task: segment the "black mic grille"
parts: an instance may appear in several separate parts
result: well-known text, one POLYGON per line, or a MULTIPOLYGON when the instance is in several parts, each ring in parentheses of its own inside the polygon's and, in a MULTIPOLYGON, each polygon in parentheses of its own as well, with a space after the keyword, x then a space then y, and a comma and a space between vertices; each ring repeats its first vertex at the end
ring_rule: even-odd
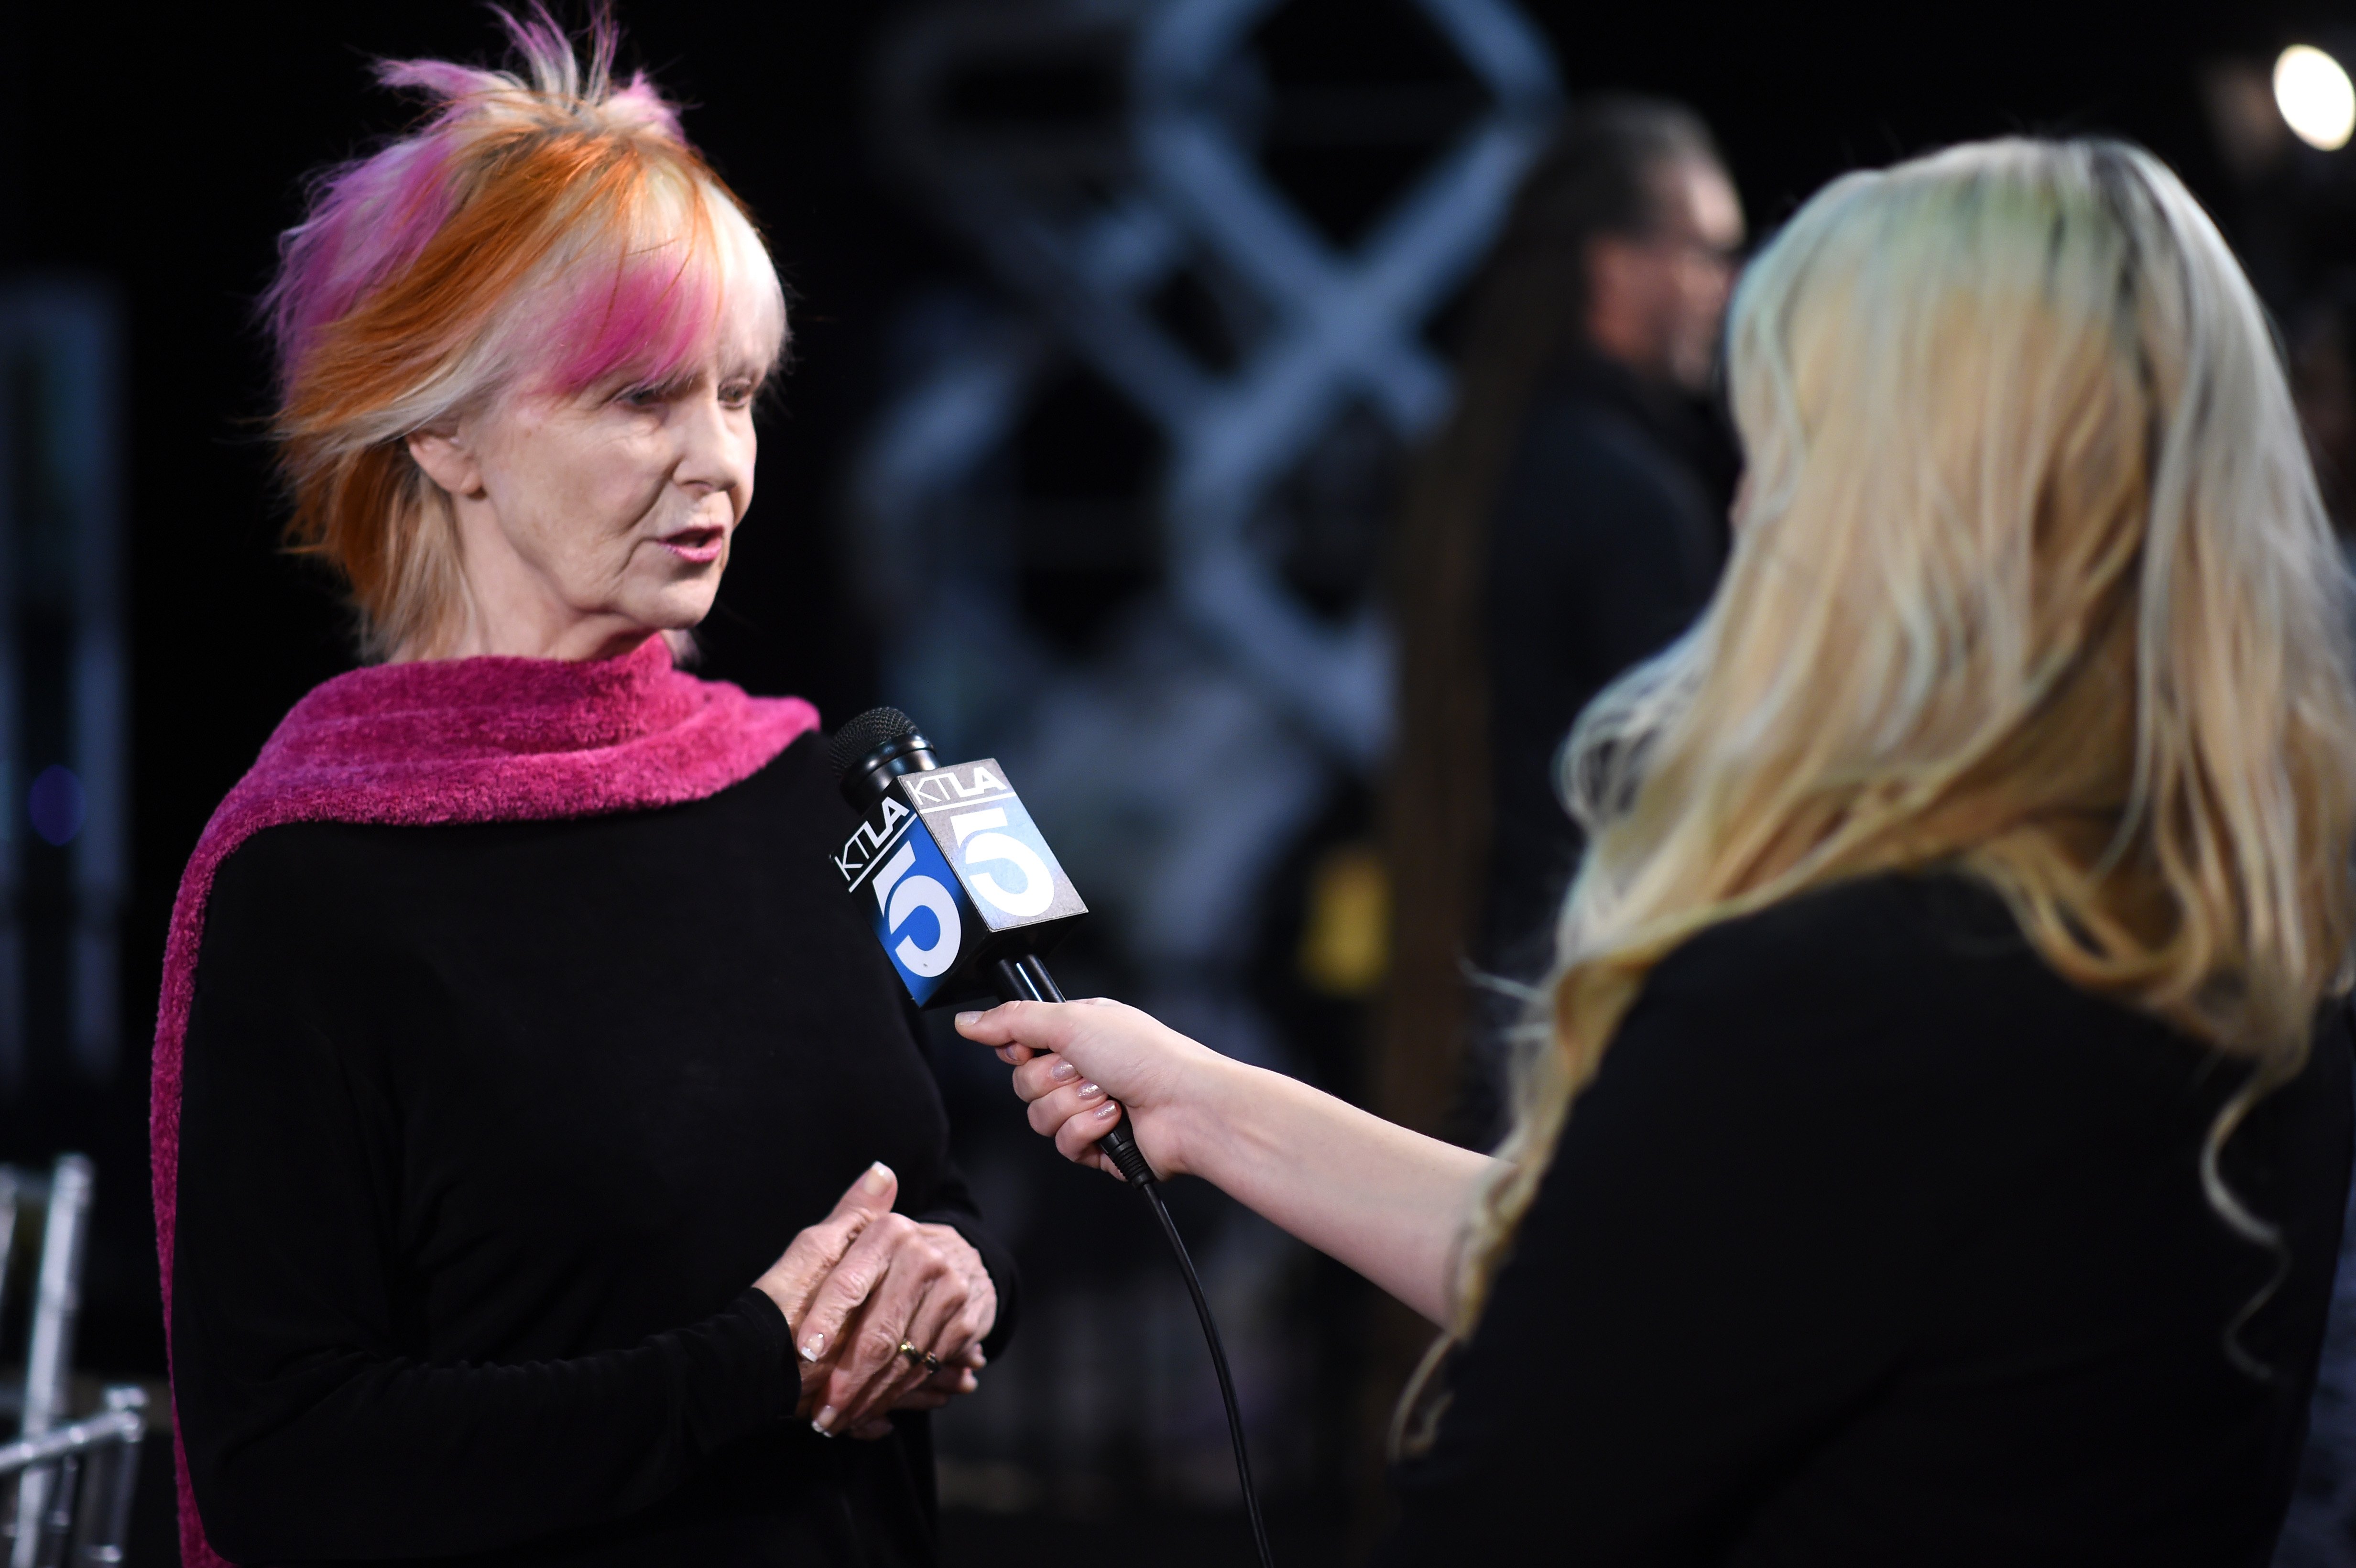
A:
POLYGON ((881 747, 918 734, 917 727, 908 716, 894 707, 878 707, 862 712, 845 723, 830 742, 831 760, 840 779, 846 778, 858 764, 881 747))

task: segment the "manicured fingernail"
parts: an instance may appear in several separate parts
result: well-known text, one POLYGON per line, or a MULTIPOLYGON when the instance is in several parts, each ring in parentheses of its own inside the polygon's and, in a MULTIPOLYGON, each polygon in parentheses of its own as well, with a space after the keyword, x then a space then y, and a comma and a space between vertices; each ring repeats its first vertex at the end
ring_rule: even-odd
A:
POLYGON ((821 1332, 811 1334, 802 1344, 799 1350, 800 1357, 807 1361, 816 1362, 822 1351, 825 1335, 821 1332))
POLYGON ((1119 1114, 1120 1106, 1115 1102, 1108 1102, 1094 1113, 1095 1118, 1100 1121, 1109 1120, 1119 1114))
POLYGON ((1078 1069, 1067 1060, 1058 1060, 1050 1072, 1051 1081, 1057 1083, 1066 1082, 1078 1075, 1078 1069))
POLYGON ((822 1408, 811 1423, 813 1430, 822 1436, 831 1437, 834 1434, 830 1430, 828 1424, 838 1414, 836 1407, 829 1405, 822 1408))
POLYGON ((958 1013, 955 1018, 955 1024, 961 1029, 969 1027, 979 1021, 982 1015, 980 1011, 969 1010, 958 1013))
POLYGON ((1093 1099, 1104 1093, 1101 1086, 1091 1082, 1082 1083, 1077 1090, 1077 1096, 1083 1100, 1093 1099))
POLYGON ((894 1174, 889 1168, 879 1161, 873 1165, 862 1179, 862 1185, 866 1191, 879 1195, 894 1182, 894 1174))

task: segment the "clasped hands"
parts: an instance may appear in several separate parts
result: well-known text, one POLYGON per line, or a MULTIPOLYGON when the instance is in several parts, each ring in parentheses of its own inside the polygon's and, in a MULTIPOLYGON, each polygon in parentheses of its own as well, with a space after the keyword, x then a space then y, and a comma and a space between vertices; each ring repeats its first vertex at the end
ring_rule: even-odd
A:
POLYGON ((826 1219, 798 1233, 783 1256, 755 1283, 784 1312, 802 1362, 800 1413, 823 1435, 876 1439, 891 1433, 891 1411, 938 1409, 956 1394, 973 1392, 985 1360, 980 1343, 995 1323, 995 1288, 973 1246, 951 1226, 921 1223, 894 1211, 897 1177, 879 1162, 855 1180, 826 1219))

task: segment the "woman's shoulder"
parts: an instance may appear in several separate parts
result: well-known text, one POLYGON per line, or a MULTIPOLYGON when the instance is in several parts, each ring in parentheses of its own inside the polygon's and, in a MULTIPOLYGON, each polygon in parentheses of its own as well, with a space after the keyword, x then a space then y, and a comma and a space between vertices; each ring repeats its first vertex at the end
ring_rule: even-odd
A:
POLYGON ((1643 1001, 1717 1010, 1794 1003, 1823 1024, 1850 1015, 1880 1022, 1894 1013, 2072 1013, 2139 1029, 2162 1027, 2070 985, 2045 964, 1997 893, 1962 874, 1884 874, 1836 883, 1708 927, 1669 953, 1653 970, 1643 1001))
MULTIPOLYGON (((1979 1181, 2044 1194, 2134 1179, 2157 1160, 2194 1184, 2198 1149, 2222 1104, 2249 1078, 2249 1066, 2125 1003, 2081 989, 2049 967, 1993 891, 1956 875, 1882 875, 1829 888, 1708 929, 1665 957, 1627 1014, 1577 1115, 1717 1142, 1806 1145, 1881 1172, 1893 1184, 1949 1189, 1979 1181)), ((2331 1214, 2345 1186, 2351 1049, 2344 1007, 2324 1014, 2305 1072, 2268 1098, 2229 1150, 2229 1163, 2254 1158, 2299 1189, 2279 1207, 2331 1214)))
POLYGON ((2222 1082, 2216 1052, 2152 1017, 2072 985, 2046 964, 1997 893, 1962 876, 1889 874, 1838 884, 1706 929, 1655 966, 1606 1057, 1605 1073, 1677 1085, 1708 1082, 1734 1098, 1784 1104, 1795 1116, 1846 1115, 1862 1100, 1946 1121, 2082 1115, 2106 1123, 2181 1123, 2222 1082))
POLYGON ((795 739, 746 777, 705 795, 667 805, 588 812, 527 812, 479 820, 401 820, 363 814, 309 816, 274 822, 250 831, 223 854, 214 873, 212 905, 218 909, 224 896, 252 896, 273 902, 428 873, 448 858, 469 863, 469 848, 529 839, 581 841, 592 859, 603 853, 600 841, 616 835, 670 836, 675 823, 702 815, 723 817, 734 838, 831 841, 854 824, 835 790, 822 740, 811 730, 795 739))
POLYGON ((283 985, 292 976, 341 976, 354 959, 375 944, 374 931, 386 918, 390 891, 398 880, 397 861, 353 825, 319 819, 264 826, 236 842, 214 868, 202 907, 197 972, 216 989, 227 972, 253 973, 267 984, 283 985))

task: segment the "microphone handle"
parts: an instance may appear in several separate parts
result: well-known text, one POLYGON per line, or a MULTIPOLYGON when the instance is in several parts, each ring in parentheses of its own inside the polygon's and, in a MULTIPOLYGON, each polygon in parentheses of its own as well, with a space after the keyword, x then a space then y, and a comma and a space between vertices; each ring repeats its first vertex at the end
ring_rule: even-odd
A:
MULTIPOLYGON (((1037 954, 1027 954, 1018 959, 999 959, 994 967, 997 988, 1002 1000, 1031 1000, 1061 1003, 1067 1000, 1037 954)), ((1125 1115, 1122 1122, 1098 1142, 1130 1185, 1140 1188, 1156 1185, 1159 1181, 1137 1143, 1125 1115)))

